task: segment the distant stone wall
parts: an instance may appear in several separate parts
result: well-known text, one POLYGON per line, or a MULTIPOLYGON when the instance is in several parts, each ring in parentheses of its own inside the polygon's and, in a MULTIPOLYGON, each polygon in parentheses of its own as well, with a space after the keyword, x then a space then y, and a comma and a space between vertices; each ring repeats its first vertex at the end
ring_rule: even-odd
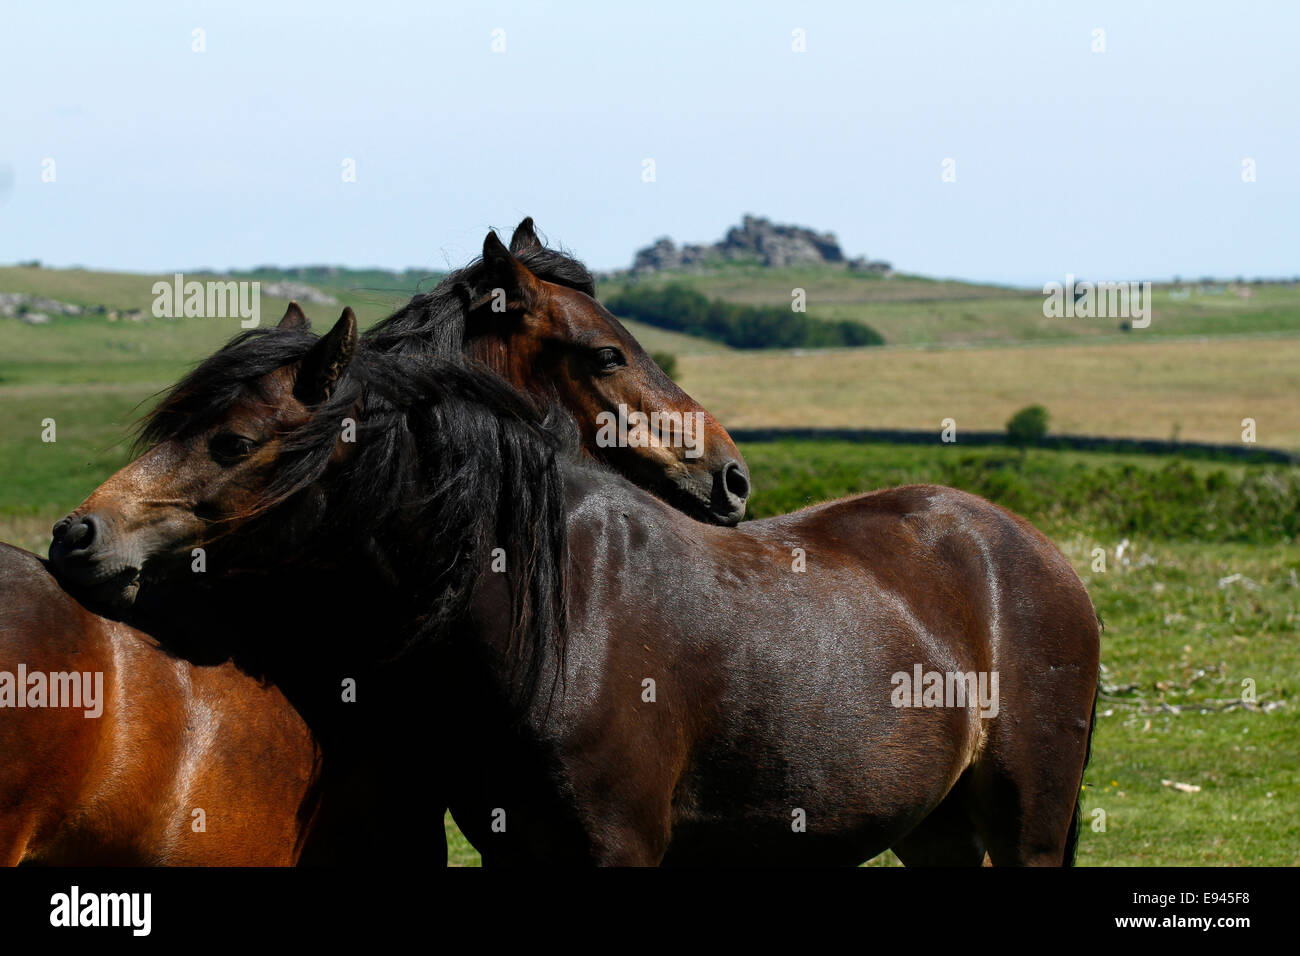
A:
MULTIPOLYGON (((1067 435, 1048 435, 1034 447, 1041 448, 1151 454, 1178 454, 1288 464, 1300 464, 1300 455, 1285 450, 1241 444, 1222 444, 1097 436, 1067 435)), ((819 428, 728 428, 728 433, 734 441, 759 443, 786 440, 829 440, 924 445, 942 443, 939 430, 819 428)), ((959 432, 954 446, 1010 446, 1006 431, 976 431, 964 430, 959 432)))

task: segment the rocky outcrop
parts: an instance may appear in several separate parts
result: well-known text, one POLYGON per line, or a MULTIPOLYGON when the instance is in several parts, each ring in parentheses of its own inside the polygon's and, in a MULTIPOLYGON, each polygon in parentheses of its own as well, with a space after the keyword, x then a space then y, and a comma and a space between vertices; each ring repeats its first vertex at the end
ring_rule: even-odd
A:
POLYGON ((0 316, 21 318, 30 314, 43 315, 43 321, 48 321, 48 314, 75 316, 82 315, 86 310, 81 306, 23 293, 8 293, 0 292, 0 316))
POLYGON ((819 233, 804 227, 774 223, 765 218, 745 215, 740 225, 730 228, 722 241, 711 244, 689 244, 678 247, 671 238, 663 237, 635 254, 632 272, 637 274, 686 270, 695 271, 729 262, 751 262, 771 269, 807 265, 845 265, 852 270, 887 273, 891 270, 888 263, 862 258, 847 260, 833 232, 819 233))
POLYGON ((10 317, 31 325, 45 325, 51 323, 51 316, 104 316, 110 321, 122 319, 133 321, 142 321, 147 317, 140 309, 122 310, 111 310, 102 305, 85 306, 54 300, 40 296, 18 293, 0 292, 0 317, 10 317))
POLYGON ((871 260, 865 257, 858 257, 848 261, 849 271, 877 274, 887 277, 893 274, 892 266, 888 261, 880 260, 871 260))
POLYGON ((837 239, 833 233, 818 233, 803 227, 775 224, 764 218, 745 215, 740 226, 731 228, 721 244, 724 254, 741 258, 748 254, 756 255, 765 266, 774 268, 813 263, 837 263, 846 261, 837 239))

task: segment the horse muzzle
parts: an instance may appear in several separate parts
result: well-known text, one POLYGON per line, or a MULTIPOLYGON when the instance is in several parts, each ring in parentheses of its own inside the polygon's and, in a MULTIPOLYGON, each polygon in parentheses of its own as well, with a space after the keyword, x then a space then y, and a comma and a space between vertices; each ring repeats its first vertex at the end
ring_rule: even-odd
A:
POLYGON ((110 523, 95 513, 80 514, 74 513, 54 524, 48 555, 51 568, 60 579, 73 588, 97 599, 117 604, 128 604, 132 602, 138 589, 142 562, 136 554, 112 533, 110 523))
POLYGON ((725 526, 734 526, 744 517, 750 489, 748 474, 742 462, 732 459, 710 472, 702 474, 693 470, 681 474, 667 487, 665 497, 680 508, 698 519, 725 526))

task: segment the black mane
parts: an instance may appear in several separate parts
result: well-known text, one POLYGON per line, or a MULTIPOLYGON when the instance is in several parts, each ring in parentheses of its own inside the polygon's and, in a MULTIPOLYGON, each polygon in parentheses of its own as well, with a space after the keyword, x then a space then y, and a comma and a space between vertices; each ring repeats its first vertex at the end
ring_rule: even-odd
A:
MULTIPOLYGON (((363 557, 388 569, 406 614, 400 637, 404 648, 447 635, 464 619, 495 548, 504 548, 509 599, 510 640, 521 694, 530 698, 548 653, 562 649, 565 620, 564 579, 566 536, 562 478, 556 456, 573 454, 565 417, 543 412, 504 381, 472 362, 377 351, 363 342, 328 400, 313 408, 310 421, 284 436, 271 487, 251 510, 258 530, 238 536, 258 542, 257 562, 288 565, 297 553, 317 562, 328 549, 343 568, 363 557), (356 421, 356 447, 342 464, 332 461, 345 418, 356 421), (308 534, 304 536, 302 501, 315 499, 308 534)), ((181 380, 142 424, 140 441, 151 444, 199 433, 216 422, 269 373, 299 361, 319 339, 309 332, 274 328, 244 332, 181 380)))

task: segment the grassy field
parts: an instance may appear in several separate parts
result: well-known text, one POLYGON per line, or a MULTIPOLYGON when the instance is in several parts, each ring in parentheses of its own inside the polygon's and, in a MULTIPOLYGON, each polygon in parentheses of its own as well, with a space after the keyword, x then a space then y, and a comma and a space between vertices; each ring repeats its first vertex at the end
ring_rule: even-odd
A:
MULTIPOLYGON (((1036 402, 1049 408, 1054 432, 1225 442, 1240 442, 1242 418, 1255 419, 1259 445, 1300 449, 1300 288, 1280 285, 1253 286, 1250 300, 1228 293, 1172 302, 1167 315, 1159 300, 1151 328, 1122 335, 1091 320, 1043 320, 1040 296, 998 288, 906 278, 863 278, 842 271, 808 270, 755 277, 739 269, 688 278, 706 293, 760 302, 791 282, 825 283, 828 307, 857 309, 891 341, 913 341, 882 324, 878 309, 899 309, 900 328, 922 329, 932 308, 979 307, 966 324, 981 331, 976 337, 917 332, 925 346, 848 349, 821 352, 735 351, 713 342, 629 323, 647 349, 677 354, 682 385, 730 427, 781 426, 939 428, 943 418, 954 418, 959 429, 996 430, 1019 408, 1036 402), (1033 331, 1043 322, 1065 323, 1048 334, 1033 331)), ((41 327, 0 319, 0 401, 35 395, 14 387, 137 383, 144 395, 174 380, 191 361, 211 351, 240 329, 235 319, 153 319, 138 322, 61 317, 41 327)), ((0 268, 0 290, 38 294, 79 304, 149 311, 155 277, 32 268, 0 268)), ((405 301, 404 291, 330 288, 368 326, 405 301)), ((334 319, 341 306, 307 306, 319 328, 334 319)), ((287 303, 266 298, 261 305, 263 322, 276 321, 287 303)))
MULTIPOLYGON (((159 369, 175 369, 207 354, 240 330, 237 319, 205 318, 157 319, 151 316, 155 281, 172 281, 172 276, 43 269, 31 267, 0 267, 0 292, 19 292, 88 307, 102 306, 112 310, 142 310, 145 320, 108 322, 104 317, 57 317, 48 325, 35 326, 0 318, 0 375, 12 376, 5 380, 38 380, 97 381, 101 375, 134 374, 143 378, 155 377, 159 369), (85 359, 95 362, 94 378, 86 379, 85 359), (133 367, 130 374, 120 368, 123 363, 133 367)), ((352 306, 362 327, 368 327, 404 305, 415 292, 431 288, 437 277, 401 290, 324 286, 324 290, 339 300, 337 306, 304 303, 304 310, 319 331, 338 318, 343 306, 352 306)), ((648 350, 710 355, 727 350, 725 346, 629 322, 629 327, 648 350)), ((262 324, 274 324, 282 316, 288 300, 262 296, 260 311, 262 324)), ((186 274, 186 280, 205 281, 204 274, 186 274)))
MULTIPOLYGON (((750 513, 763 517, 836 496, 914 481, 934 481, 974 490, 1027 515, 1054 538, 1083 577, 1104 620, 1104 690, 1084 807, 1106 811, 1105 832, 1084 831, 1079 861, 1099 865, 1300 863, 1300 825, 1295 810, 1300 774, 1300 718, 1294 706, 1300 672, 1297 611, 1300 596, 1300 468, 1108 454, 965 447, 958 445, 903 446, 787 441, 744 446, 756 489, 750 513), (1259 707, 1234 706, 1248 677, 1255 684, 1259 707), (1093 571, 1095 548, 1106 552, 1106 572, 1093 571)), ((999 429, 1018 407, 1035 402, 1048 406, 1054 431, 1238 442, 1244 416, 1257 419, 1259 444, 1300 449, 1300 314, 1294 289, 1263 286, 1251 300, 1224 295, 1178 300, 1144 332, 1041 329, 1041 298, 996 288, 917 280, 805 275, 750 276, 741 271, 696 278, 712 294, 764 302, 798 278, 812 290, 812 309, 868 309, 863 318, 902 346, 811 354, 738 352, 656 330, 634 329, 649 348, 677 353, 682 385, 730 427, 786 425, 933 428, 949 416, 963 429, 999 429)), ((120 321, 84 316, 33 326, 0 317, 0 539, 44 553, 51 524, 129 458, 128 429, 157 391, 239 329, 235 320, 199 319, 120 321), (56 421, 57 442, 41 442, 42 421, 56 421)), ((0 268, 0 291, 28 292, 86 305, 149 310, 152 277, 0 268)), ((372 323, 406 299, 403 291, 331 289, 372 323)), ((478 858, 449 823, 453 862, 472 865, 478 858)), ((308 306, 319 327, 334 318, 339 307, 308 306)), ((263 319, 274 322, 285 303, 264 300, 263 319)))
MULTIPOLYGON (((1044 318, 1042 290, 1028 290, 902 275, 886 278, 829 267, 770 269, 738 265, 699 274, 660 274, 637 280, 649 284, 681 282, 713 298, 749 305, 791 306, 792 289, 805 290, 808 316, 823 319, 851 319, 866 322, 893 345, 970 345, 1021 342, 1132 339, 1300 331, 1300 285, 1294 283, 1161 285, 1153 287, 1152 322, 1146 329, 1122 334, 1118 319, 1044 318)), ((625 284, 616 280, 602 284, 601 295, 615 291, 625 284)))
POLYGON ((715 356, 683 355, 679 360, 678 382, 729 427, 790 426, 933 429, 938 434, 943 418, 954 418, 959 430, 1001 430, 1014 412, 1029 404, 1042 404, 1050 411, 1053 432, 1240 443, 1244 417, 1256 420, 1258 445, 1300 449, 1300 334, 1266 339, 1149 340, 1101 345, 1086 344, 959 349, 855 349, 802 354, 735 351, 715 356))

